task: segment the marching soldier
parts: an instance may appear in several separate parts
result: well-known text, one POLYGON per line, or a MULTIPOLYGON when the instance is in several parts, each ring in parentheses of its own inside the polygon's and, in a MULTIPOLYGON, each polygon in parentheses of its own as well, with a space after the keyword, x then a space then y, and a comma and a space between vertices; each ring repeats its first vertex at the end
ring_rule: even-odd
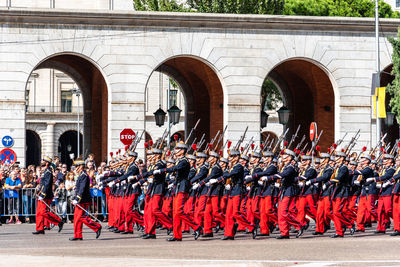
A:
POLYGON ((72 203, 75 207, 74 214, 74 237, 72 237, 68 240, 73 241, 82 240, 82 229, 84 224, 94 231, 96 234, 96 239, 98 239, 101 233, 102 227, 99 223, 94 222, 89 216, 85 214, 89 207, 91 201, 90 186, 90 180, 88 175, 84 169, 85 161, 81 160, 77 160, 74 164, 76 167, 76 172, 78 176, 76 183, 76 196, 72 203))
POLYGON ((45 219, 52 223, 59 226, 58 232, 61 232, 64 224, 60 217, 53 213, 50 209, 50 205, 53 199, 53 173, 50 166, 53 161, 48 157, 44 157, 41 162, 41 166, 44 171, 39 184, 37 197, 36 216, 36 231, 31 234, 35 234, 33 235, 45 234, 44 225, 45 219))

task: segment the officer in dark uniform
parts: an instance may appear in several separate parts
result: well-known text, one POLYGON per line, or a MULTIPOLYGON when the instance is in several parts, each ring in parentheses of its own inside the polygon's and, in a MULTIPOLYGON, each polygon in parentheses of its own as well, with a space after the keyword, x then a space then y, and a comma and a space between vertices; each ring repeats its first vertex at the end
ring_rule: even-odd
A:
POLYGON ((76 167, 76 172, 79 176, 76 182, 76 196, 72 203, 75 207, 74 214, 74 237, 69 238, 70 241, 82 240, 82 229, 84 224, 94 231, 95 231, 96 235, 96 239, 100 237, 102 226, 98 223, 94 222, 86 213, 91 201, 90 186, 90 179, 87 173, 84 171, 85 161, 81 160, 78 160, 74 163, 76 167))
POLYGON ((41 166, 44 171, 42 175, 38 189, 36 209, 36 231, 32 233, 36 235, 41 234, 45 234, 44 229, 44 223, 45 219, 59 227, 58 232, 62 230, 64 224, 60 217, 50 211, 49 207, 53 199, 53 176, 51 166, 52 161, 50 157, 45 157, 42 159, 41 166))

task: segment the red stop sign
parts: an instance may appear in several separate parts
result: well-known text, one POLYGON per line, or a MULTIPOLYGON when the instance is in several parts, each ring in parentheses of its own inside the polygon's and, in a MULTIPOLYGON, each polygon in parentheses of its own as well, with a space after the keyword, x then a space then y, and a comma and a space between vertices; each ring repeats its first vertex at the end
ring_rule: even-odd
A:
POLYGON ((135 138, 136 134, 135 133, 132 129, 125 129, 121 131, 120 136, 120 141, 126 146, 130 146, 135 138))

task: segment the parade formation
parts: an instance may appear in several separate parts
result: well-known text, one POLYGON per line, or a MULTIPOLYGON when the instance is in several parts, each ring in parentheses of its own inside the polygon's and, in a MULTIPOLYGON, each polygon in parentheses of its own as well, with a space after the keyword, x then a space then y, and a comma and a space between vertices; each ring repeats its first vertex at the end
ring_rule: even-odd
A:
MULTIPOLYGON (((289 239, 291 233, 295 233, 298 239, 310 225, 310 219, 315 221, 314 235, 323 235, 330 229, 332 220, 336 233, 331 238, 343 238, 348 228, 350 235, 365 231, 366 227, 371 227, 373 222, 377 223, 375 234, 385 234, 393 220, 393 236, 400 236, 400 158, 398 154, 400 142, 392 146, 385 144, 385 135, 374 148, 363 147, 359 154, 352 151, 359 136, 359 131, 346 143, 343 136, 324 152, 317 144, 323 132, 311 136, 311 148, 307 149, 306 137, 298 140, 297 132, 290 138, 286 138, 288 129, 276 140, 268 138, 257 146, 252 139, 245 143, 247 128, 236 145, 224 136, 226 132, 218 133, 207 144, 203 136, 199 142, 188 143, 195 129, 194 128, 185 140, 179 140, 177 135, 169 148, 166 131, 156 142, 150 141, 145 143, 146 155, 146 167, 140 169, 137 164, 138 154, 135 150, 142 139, 137 137, 122 156, 112 158, 105 172, 96 178, 107 194, 109 218, 107 229, 117 234, 133 234, 135 226, 140 230, 142 239, 156 239, 156 229, 164 229, 170 237, 167 241, 182 241, 182 235, 192 233, 194 239, 214 237, 214 233, 224 231, 223 240, 234 240, 237 231, 247 232, 254 240, 259 236, 269 236, 273 233, 277 233, 276 239, 289 239), (143 189, 145 194, 144 213, 140 212, 137 204, 143 189)), ((85 161, 76 159, 75 164, 79 175, 76 188, 76 196, 71 202, 75 206, 74 219, 74 236, 71 241, 82 240, 82 224, 86 225, 96 233, 96 239, 100 236, 102 227, 88 211, 90 195, 88 175, 85 171, 85 161)), ((44 234, 44 218, 58 226, 60 232, 64 224, 49 205, 52 199, 51 159, 46 157, 42 159, 43 176, 38 187, 36 231, 32 234, 44 234)))

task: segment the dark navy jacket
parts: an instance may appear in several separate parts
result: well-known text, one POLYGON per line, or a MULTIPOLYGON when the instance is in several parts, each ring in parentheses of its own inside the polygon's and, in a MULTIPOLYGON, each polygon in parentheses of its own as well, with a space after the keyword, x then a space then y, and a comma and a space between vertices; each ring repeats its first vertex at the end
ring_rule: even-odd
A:
POLYGON ((400 172, 400 167, 399 166, 394 174, 395 175, 391 178, 391 182, 394 183, 393 194, 400 194, 400 175, 399 170, 400 172))
POLYGON ((190 184, 199 183, 200 187, 196 190, 201 195, 206 195, 208 191, 208 190, 202 181, 206 178, 209 172, 209 169, 208 164, 203 164, 196 172, 195 176, 190 180, 190 184))
POLYGON ((53 175, 51 169, 52 168, 47 168, 44 172, 40 180, 39 191, 39 196, 43 197, 45 199, 52 200, 53 198, 53 189, 52 191, 53 183, 53 175))
MULTIPOLYGON (((312 184, 313 183, 321 183, 323 184, 330 180, 334 170, 333 167, 328 164, 327 164, 323 170, 321 171, 319 176, 315 178, 310 180, 312 184)), ((322 192, 321 197, 325 197, 330 195, 330 191, 328 190, 326 190, 322 192)))
POLYGON ((243 191, 244 168, 240 163, 236 163, 236 165, 232 167, 229 171, 223 174, 223 178, 225 181, 230 178, 231 180, 231 184, 232 188, 231 189, 230 196, 235 196, 242 195, 243 191))
POLYGON ((306 180, 298 178, 297 181, 302 181, 304 182, 304 186, 300 188, 300 195, 303 196, 308 195, 312 195, 313 193, 313 184, 309 185, 310 186, 305 185, 305 182, 309 180, 315 179, 317 175, 317 173, 315 169, 313 167, 309 166, 300 176, 302 176, 307 179, 306 180))
POLYGON ((170 168, 166 168, 161 170, 162 174, 163 172, 170 173, 175 172, 175 178, 176 176, 175 184, 176 184, 174 192, 175 194, 180 193, 188 193, 190 189, 190 182, 188 179, 188 177, 190 169, 190 165, 189 160, 185 157, 181 157, 175 162, 175 166, 174 166, 170 168))
POLYGON ((346 165, 343 164, 336 170, 334 178, 325 183, 327 186, 334 185, 335 185, 333 195, 333 199, 341 197, 344 198, 349 196, 351 180, 348 169, 346 165))
POLYGON ((76 182, 76 190, 75 188, 76 194, 76 199, 78 202, 79 203, 89 203, 91 202, 90 183, 90 179, 86 172, 84 171, 82 171, 76 182))
MULTIPOLYGON (((388 167, 383 170, 381 175, 377 177, 376 178, 376 182, 380 182, 384 183, 389 180, 393 177, 396 171, 394 168, 395 167, 388 167)), ((382 187, 380 192, 380 196, 389 196, 391 195, 394 188, 394 185, 390 185, 385 188, 382 187)))
MULTIPOLYGON (((207 177, 201 181, 201 184, 204 185, 211 179, 217 179, 223 175, 223 172, 221 166, 217 163, 213 165, 207 177)), ((221 194, 222 186, 222 180, 219 180, 218 182, 214 184, 209 186, 205 186, 206 189, 207 187, 207 195, 210 196, 218 196, 221 194)))
POLYGON ((291 163, 287 165, 286 165, 282 171, 282 172, 276 174, 268 177, 268 181, 275 181, 279 179, 281 179, 281 183, 282 185, 280 193, 280 197, 292 197, 296 195, 297 190, 297 186, 295 183, 295 179, 298 175, 298 171, 296 167, 292 164, 291 163))

